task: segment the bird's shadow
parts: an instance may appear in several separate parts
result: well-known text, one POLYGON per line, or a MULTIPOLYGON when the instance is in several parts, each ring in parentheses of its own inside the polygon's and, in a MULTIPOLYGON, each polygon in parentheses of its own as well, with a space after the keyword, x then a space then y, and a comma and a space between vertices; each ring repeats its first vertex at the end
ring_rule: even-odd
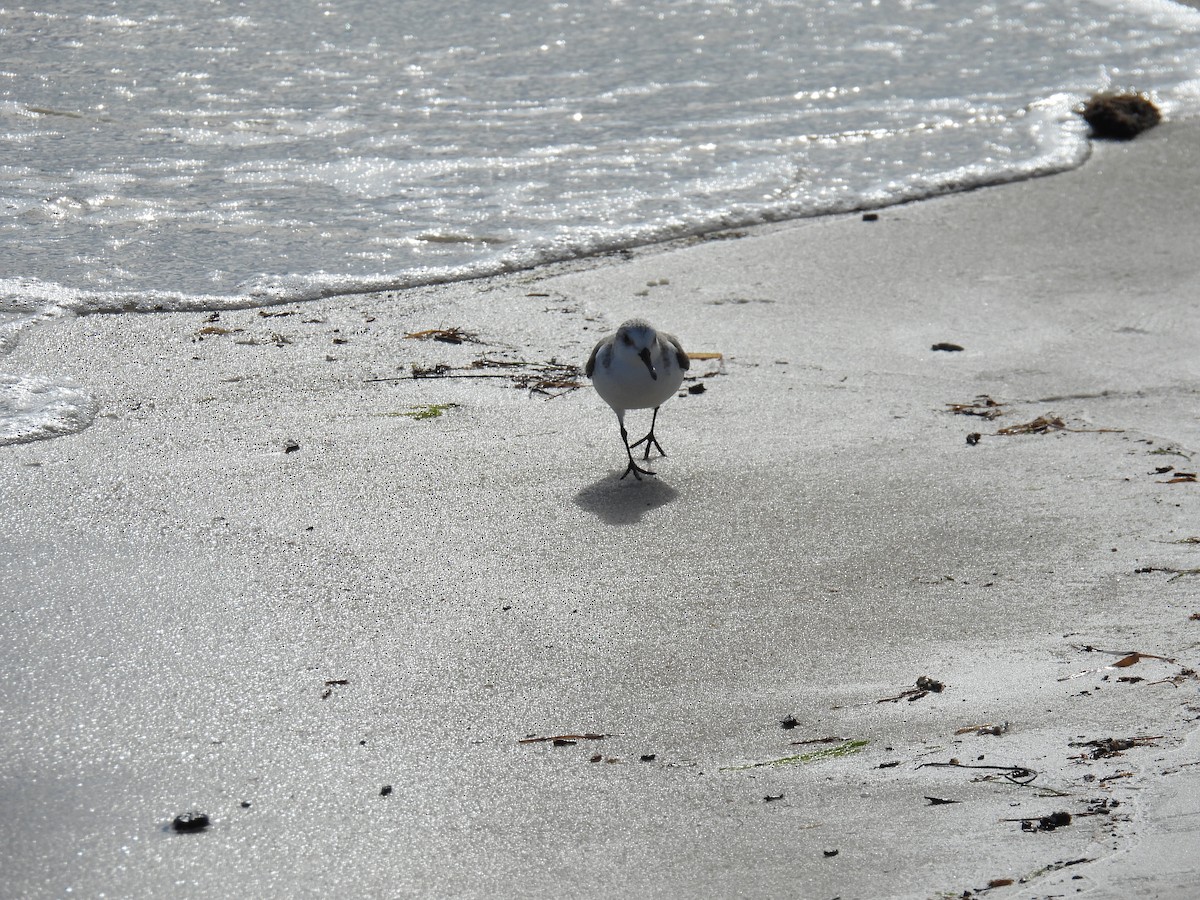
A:
POLYGON ((645 513, 674 501, 678 496, 678 491, 654 477, 648 477, 638 481, 631 477, 623 480, 614 473, 606 476, 582 488, 573 498, 573 502, 586 511, 595 515, 610 526, 637 525, 645 513))

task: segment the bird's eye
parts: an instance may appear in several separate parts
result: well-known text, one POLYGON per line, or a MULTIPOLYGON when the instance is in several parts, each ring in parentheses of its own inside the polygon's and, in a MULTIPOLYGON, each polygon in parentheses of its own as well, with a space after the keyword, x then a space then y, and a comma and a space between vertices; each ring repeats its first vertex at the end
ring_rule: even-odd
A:
POLYGON ((634 346, 634 341, 628 333, 622 334, 622 340, 624 344, 631 347, 634 346))

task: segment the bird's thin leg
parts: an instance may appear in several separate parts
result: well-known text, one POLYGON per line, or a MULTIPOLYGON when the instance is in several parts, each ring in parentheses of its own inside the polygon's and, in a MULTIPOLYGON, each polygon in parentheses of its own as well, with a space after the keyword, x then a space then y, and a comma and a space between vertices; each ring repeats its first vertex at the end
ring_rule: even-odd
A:
POLYGON ((629 461, 625 473, 621 476, 621 480, 632 472, 637 480, 641 481, 641 475, 656 475, 654 472, 638 467, 634 461, 631 449, 628 440, 628 436, 623 422, 620 422, 620 430, 622 438, 626 448, 629 461))
POLYGON ((647 445, 643 459, 648 461, 650 454, 651 448, 656 447, 661 455, 665 457, 667 455, 654 435, 654 429, 659 408, 655 406, 650 430, 647 435, 630 446, 636 447, 644 443, 647 445))

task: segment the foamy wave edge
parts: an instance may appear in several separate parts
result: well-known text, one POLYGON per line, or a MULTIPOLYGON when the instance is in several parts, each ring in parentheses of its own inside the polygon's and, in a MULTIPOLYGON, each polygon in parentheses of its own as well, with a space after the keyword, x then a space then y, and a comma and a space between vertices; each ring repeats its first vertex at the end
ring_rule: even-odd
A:
POLYGON ((92 424, 98 409, 97 399, 81 389, 37 376, 0 374, 0 446, 24 443, 81 432, 92 424))
POLYGON ((28 278, 0 278, 0 312, 18 312, 37 318, 65 313, 79 315, 142 312, 200 312, 262 307, 355 294, 384 292, 484 278, 737 228, 879 208, 986 186, 1022 180, 1076 168, 1088 158, 1090 149, 1086 126, 1074 112, 1082 98, 1078 95, 1058 94, 1027 106, 1017 115, 1024 117, 1041 150, 1036 157, 1005 167, 983 162, 940 173, 920 173, 850 198, 806 203, 725 207, 693 220, 669 219, 613 234, 584 235, 548 244, 515 249, 468 266, 415 268, 391 275, 353 276, 325 272, 303 275, 257 275, 242 283, 237 294, 196 294, 174 291, 89 290, 28 278))

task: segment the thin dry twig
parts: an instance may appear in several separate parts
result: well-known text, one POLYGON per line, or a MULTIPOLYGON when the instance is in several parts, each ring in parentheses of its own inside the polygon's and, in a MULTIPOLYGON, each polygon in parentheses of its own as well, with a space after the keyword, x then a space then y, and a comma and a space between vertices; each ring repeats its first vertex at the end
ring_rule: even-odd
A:
POLYGON ((1121 433, 1124 429, 1098 428, 1083 428, 1069 427, 1060 417, 1048 414, 1036 418, 1032 421, 999 429, 996 434, 1003 435, 1013 435, 1044 434, 1053 431, 1065 431, 1081 433, 1121 433))
POLYGON ((612 735, 598 733, 582 733, 578 734, 564 734, 548 736, 538 736, 532 735, 518 740, 518 743, 523 744, 550 742, 561 742, 568 741, 573 742, 581 740, 601 740, 612 735))
POLYGON ((482 343, 476 335, 459 327, 443 328, 437 328, 424 330, 405 334, 404 339, 431 340, 452 344, 460 344, 465 342, 476 343, 482 343))
POLYGON ((1181 569, 1170 567, 1144 567, 1134 570, 1134 574, 1146 574, 1155 572, 1172 573, 1172 578, 1168 579, 1168 583, 1175 581, 1182 577, 1200 575, 1200 568, 1195 568, 1181 569))
POLYGON ((986 395, 979 395, 975 400, 969 403, 950 403, 946 404, 948 411, 954 414, 979 417, 989 421, 1004 414, 1003 405, 986 395))
POLYGON ((552 399, 584 386, 578 379, 581 374, 580 368, 573 364, 560 362, 556 359, 533 363, 522 360, 499 360, 484 358, 473 361, 469 366, 457 368, 444 364, 424 367, 413 363, 410 376, 401 376, 364 379, 365 383, 395 382, 420 379, 509 379, 515 387, 546 395, 546 399, 552 399), (502 368, 505 372, 481 372, 476 370, 485 368, 502 368))
POLYGON ((1088 645, 1076 647, 1082 652, 1091 652, 1120 657, 1119 659, 1107 665, 1086 670, 1057 678, 1060 682, 1065 681, 1115 668, 1127 668, 1145 659, 1151 659, 1179 665, 1175 659, 1157 655, 1135 651, 1114 650, 1104 650, 1088 645))
POLYGON ((931 767, 941 767, 986 770, 991 770, 1001 775, 1012 783, 1024 786, 1032 783, 1040 775, 1037 771, 1025 766, 1007 766, 972 764, 963 764, 954 759, 947 762, 930 762, 921 764, 916 768, 931 767))

